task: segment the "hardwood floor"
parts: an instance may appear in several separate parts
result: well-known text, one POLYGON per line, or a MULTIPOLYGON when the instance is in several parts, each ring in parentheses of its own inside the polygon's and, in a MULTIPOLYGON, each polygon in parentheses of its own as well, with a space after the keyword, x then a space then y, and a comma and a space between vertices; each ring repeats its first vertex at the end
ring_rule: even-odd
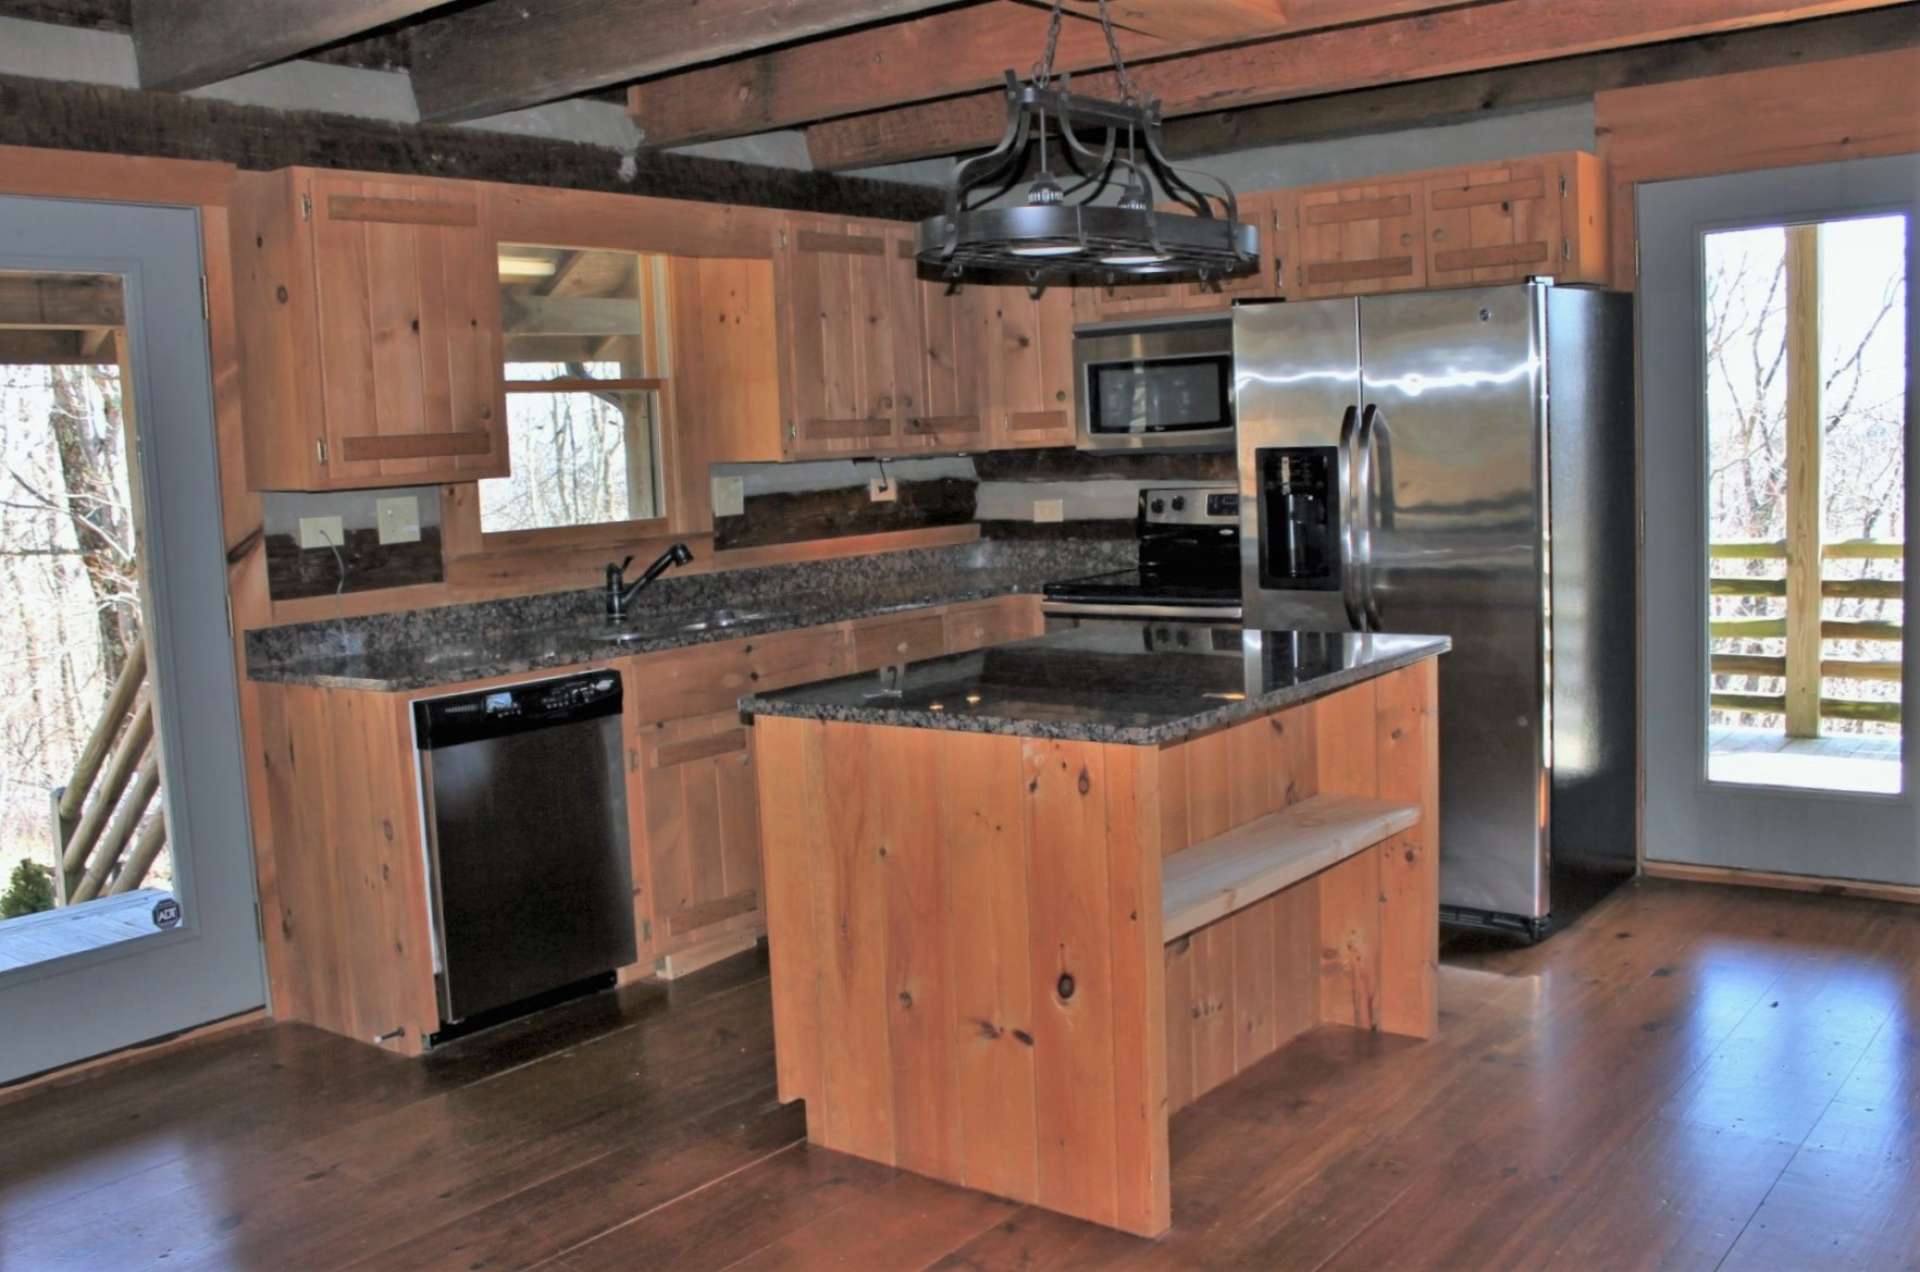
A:
POLYGON ((970 1269, 1224 1267, 1295 1269, 1470 1268, 1920 1269, 1920 910, 1879 902, 1652 881, 1631 886, 1537 950, 1457 937, 1444 954, 1441 1038, 1423 1043, 1322 1028, 1177 1115, 1173 1124, 1174 1231, 1153 1243, 804 1146, 801 1107, 775 1103, 765 958, 745 956, 667 987, 636 986, 407 1061, 299 1026, 264 1026, 0 1102, 0 1268, 202 1268, 589 1269, 814 1267, 970 1269))

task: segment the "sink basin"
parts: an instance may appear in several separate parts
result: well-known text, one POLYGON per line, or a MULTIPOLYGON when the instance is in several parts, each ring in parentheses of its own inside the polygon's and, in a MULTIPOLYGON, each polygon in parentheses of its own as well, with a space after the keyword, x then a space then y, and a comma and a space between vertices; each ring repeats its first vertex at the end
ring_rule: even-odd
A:
POLYGON ((713 630, 721 630, 761 620, 768 616, 765 612, 719 609, 692 621, 678 625, 677 631, 692 633, 713 630))
POLYGON ((721 631, 768 618, 767 612, 718 609, 686 622, 670 625, 640 622, 633 626, 602 629, 597 639, 615 645, 626 645, 674 634, 689 635, 712 631, 721 631))

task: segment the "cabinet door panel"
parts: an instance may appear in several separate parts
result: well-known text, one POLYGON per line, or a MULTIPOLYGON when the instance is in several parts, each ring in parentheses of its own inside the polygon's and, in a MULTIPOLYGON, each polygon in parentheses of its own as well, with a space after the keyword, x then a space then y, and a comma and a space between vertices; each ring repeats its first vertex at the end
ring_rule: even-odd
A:
POLYGON ((978 450, 987 444, 988 371, 979 312, 991 301, 984 286, 951 290, 943 280, 919 277, 912 239, 903 236, 895 241, 894 276, 904 321, 901 346, 906 355, 902 369, 902 448, 907 451, 978 450))
POLYGON ((642 726, 637 743, 648 861, 653 890, 652 931, 655 956, 755 923, 761 910, 759 830, 751 732, 732 711, 642 726))
POLYGON ((899 358, 887 234, 859 227, 823 228, 802 225, 789 231, 788 272, 792 388, 788 451, 790 455, 865 454, 892 449, 900 433, 900 415, 896 402, 899 358))
POLYGON ((1075 296, 1067 287, 1049 287, 1037 298, 1018 287, 976 288, 983 299, 977 314, 984 330, 981 342, 988 370, 989 392, 995 422, 992 445, 1003 448, 1069 446, 1075 441, 1072 346, 1075 296))
POLYGON ((1553 271, 1560 232, 1558 177, 1544 162, 1497 165, 1451 173, 1426 182, 1426 224, 1430 255, 1428 274, 1432 287, 1507 282, 1553 271))
POLYGON ((1230 278, 1186 284, 1190 307, 1197 309, 1229 308, 1234 300, 1276 298, 1283 294, 1281 269, 1283 265, 1275 248, 1277 240, 1275 221, 1278 198, 1276 194, 1264 192, 1242 194, 1238 198, 1238 213, 1242 222, 1255 226, 1259 234, 1259 265, 1252 272, 1230 278))
POLYGON ((1297 204, 1297 295, 1322 296, 1415 289, 1426 286, 1422 217, 1423 187, 1418 183, 1385 182, 1311 190, 1300 194, 1297 204))
POLYGON ((302 192, 310 216, 327 448, 326 483, 337 486, 450 480, 505 473, 504 412, 499 406, 500 342, 493 251, 474 189, 462 184, 359 179, 314 175, 302 192))

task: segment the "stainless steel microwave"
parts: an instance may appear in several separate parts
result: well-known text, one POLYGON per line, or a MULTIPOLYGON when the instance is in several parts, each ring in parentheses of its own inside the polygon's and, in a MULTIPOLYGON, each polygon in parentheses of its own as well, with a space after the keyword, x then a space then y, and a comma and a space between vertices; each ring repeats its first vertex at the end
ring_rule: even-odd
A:
POLYGON ((1232 320, 1227 314, 1209 314, 1156 320, 1106 323, 1079 327, 1075 333, 1079 449, 1088 450, 1148 450, 1231 449, 1235 446, 1232 320))

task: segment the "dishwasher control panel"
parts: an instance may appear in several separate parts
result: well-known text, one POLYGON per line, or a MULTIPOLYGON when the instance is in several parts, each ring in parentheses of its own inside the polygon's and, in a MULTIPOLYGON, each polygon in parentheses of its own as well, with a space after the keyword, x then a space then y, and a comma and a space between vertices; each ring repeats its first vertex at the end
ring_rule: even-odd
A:
POLYGON ((622 698, 621 678, 612 671, 599 671, 531 683, 424 700, 414 703, 417 742, 421 749, 429 750, 483 737, 577 719, 592 719, 620 713, 622 698))

